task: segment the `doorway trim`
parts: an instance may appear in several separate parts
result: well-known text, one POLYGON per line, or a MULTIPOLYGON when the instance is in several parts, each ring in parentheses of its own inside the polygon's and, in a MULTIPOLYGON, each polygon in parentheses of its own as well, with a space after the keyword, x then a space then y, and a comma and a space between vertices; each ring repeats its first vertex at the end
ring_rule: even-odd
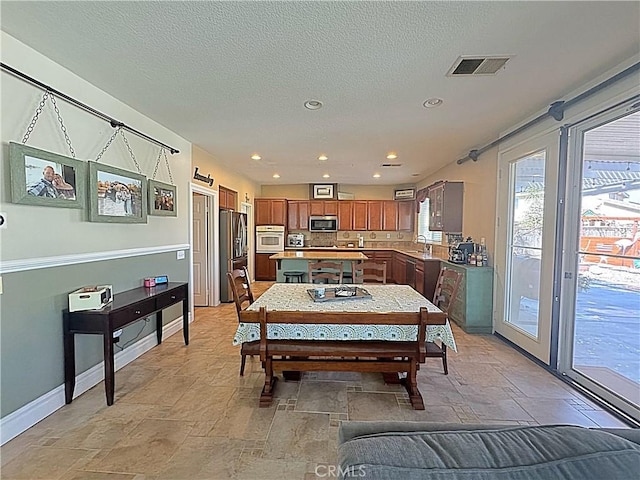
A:
POLYGON ((240 202, 240 211, 247 214, 247 224, 248 250, 248 267, 250 279, 255 282, 255 271, 254 238, 255 240, 254 231, 255 231, 254 224, 254 215, 253 204, 248 202, 240 202))
MULTIPOLYGON (((189 206, 189 240, 190 244, 189 265, 189 272, 190 284, 193 286, 193 193, 201 194, 207 197, 208 203, 208 224, 210 225, 208 238, 206 247, 208 252, 207 272, 206 272, 208 283, 211 287, 209 291, 208 302, 210 306, 216 306, 220 304, 219 295, 219 274, 220 270, 219 263, 219 221, 218 217, 219 201, 218 192, 192 183, 190 183, 189 206)), ((194 301, 193 292, 191 292, 191 313, 193 319, 194 317, 194 301)))

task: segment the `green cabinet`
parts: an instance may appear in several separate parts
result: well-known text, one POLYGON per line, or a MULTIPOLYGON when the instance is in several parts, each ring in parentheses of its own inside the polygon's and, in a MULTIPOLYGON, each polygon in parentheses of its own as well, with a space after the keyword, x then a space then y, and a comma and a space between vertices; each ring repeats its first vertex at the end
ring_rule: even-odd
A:
POLYGON ((442 262, 445 267, 462 273, 462 277, 455 300, 448 317, 457 324, 467 333, 493 333, 492 321, 493 279, 493 267, 479 267, 442 262))

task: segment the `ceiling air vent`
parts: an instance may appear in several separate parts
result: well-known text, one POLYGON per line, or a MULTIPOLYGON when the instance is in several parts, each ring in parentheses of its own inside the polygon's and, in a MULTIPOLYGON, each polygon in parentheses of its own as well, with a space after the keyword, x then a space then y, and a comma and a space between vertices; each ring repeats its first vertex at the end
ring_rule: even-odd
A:
POLYGON ((385 163, 380 165, 383 167, 400 167, 403 165, 399 163, 385 163))
POLYGON ((509 56, 485 56, 481 57, 459 57, 447 74, 447 76, 459 76, 482 75, 495 75, 506 63, 511 57, 509 56))

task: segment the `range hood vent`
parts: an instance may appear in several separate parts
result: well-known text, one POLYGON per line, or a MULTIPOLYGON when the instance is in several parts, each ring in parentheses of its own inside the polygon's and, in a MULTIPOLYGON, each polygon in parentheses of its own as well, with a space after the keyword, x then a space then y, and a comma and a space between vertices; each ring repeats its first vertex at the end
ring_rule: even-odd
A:
POLYGON ((490 75, 496 75, 499 70, 501 70, 512 56, 506 56, 489 56, 459 57, 455 62, 447 74, 447 76, 467 76, 490 75))

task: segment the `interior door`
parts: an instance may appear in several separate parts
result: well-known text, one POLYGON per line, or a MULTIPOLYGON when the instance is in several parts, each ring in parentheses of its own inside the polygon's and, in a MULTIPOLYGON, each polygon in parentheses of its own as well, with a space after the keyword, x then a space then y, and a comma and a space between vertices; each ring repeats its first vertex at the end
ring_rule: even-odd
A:
POLYGON ((207 234, 208 230, 207 223, 207 197, 195 192, 193 194, 193 284, 194 306, 198 307, 209 306, 208 297, 208 290, 209 290, 207 269, 208 261, 208 251, 207 247, 208 243, 207 234))
POLYGON ((547 364, 550 360, 552 307, 554 303, 553 294, 557 184, 557 168, 559 152, 559 136, 554 132, 531 140, 499 154, 499 170, 498 215, 496 229, 496 259, 495 316, 494 325, 496 332, 510 340, 547 364))

